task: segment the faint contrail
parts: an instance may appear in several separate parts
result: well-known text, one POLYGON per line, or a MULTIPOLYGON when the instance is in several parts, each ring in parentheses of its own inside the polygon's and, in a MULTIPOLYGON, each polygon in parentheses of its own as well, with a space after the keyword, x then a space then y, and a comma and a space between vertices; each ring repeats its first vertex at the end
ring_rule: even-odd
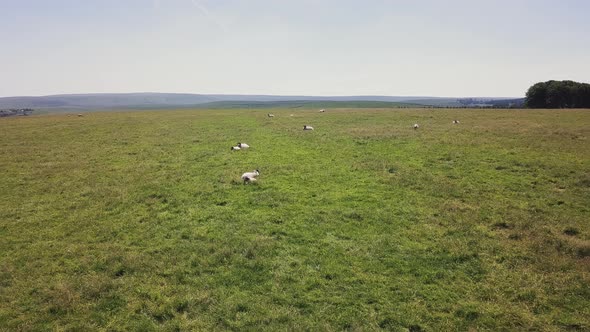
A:
POLYGON ((192 3, 209 19, 215 24, 223 30, 226 31, 229 29, 216 17, 204 6, 197 0, 191 0, 192 3))

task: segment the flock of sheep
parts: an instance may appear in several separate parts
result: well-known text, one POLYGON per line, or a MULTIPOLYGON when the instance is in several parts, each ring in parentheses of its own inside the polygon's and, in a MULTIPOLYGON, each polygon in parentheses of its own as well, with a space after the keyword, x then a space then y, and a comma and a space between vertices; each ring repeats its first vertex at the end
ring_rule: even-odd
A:
MULTIPOLYGON (((258 169, 255 170, 251 172, 247 172, 242 174, 241 178, 244 182, 245 183, 250 183, 255 182, 257 177, 260 173, 258 169)), ((235 145, 237 146, 232 146, 231 149, 233 151, 238 151, 244 149, 246 149, 250 147, 248 144, 239 142, 235 145)), ((303 129, 304 131, 314 130, 313 126, 305 125, 304 124, 303 129)), ((274 117, 274 114, 268 112, 267 117, 272 118, 274 117)), ((323 113, 326 110, 322 109, 319 112, 323 113)))
MULTIPOLYGON (((250 183, 255 182, 260 174, 259 170, 257 169, 251 172, 247 172, 242 174, 241 179, 246 183, 250 183)), ((232 151, 236 151, 249 148, 250 146, 245 143, 238 142, 236 146, 232 146, 231 149, 232 151)), ((304 125, 302 130, 314 130, 313 126, 304 125)), ((413 126, 414 130, 417 130, 420 126, 416 122, 413 126)), ((268 112, 267 117, 274 118, 274 114, 268 112)), ((452 124, 458 124, 461 123, 457 120, 453 120, 452 124)), ((318 112, 324 113, 326 109, 322 109, 318 112)))

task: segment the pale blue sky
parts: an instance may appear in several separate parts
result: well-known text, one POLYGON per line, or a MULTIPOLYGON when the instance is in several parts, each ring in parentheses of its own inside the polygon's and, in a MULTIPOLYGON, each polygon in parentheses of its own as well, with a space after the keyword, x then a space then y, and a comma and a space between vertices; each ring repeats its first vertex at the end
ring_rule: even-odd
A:
POLYGON ((250 94, 318 95, 487 96, 522 96, 532 83, 553 79, 568 79, 590 82, 590 0, 504 0, 490 1, 446 0, 317 0, 0 0, 0 96, 103 92, 172 92, 250 94))

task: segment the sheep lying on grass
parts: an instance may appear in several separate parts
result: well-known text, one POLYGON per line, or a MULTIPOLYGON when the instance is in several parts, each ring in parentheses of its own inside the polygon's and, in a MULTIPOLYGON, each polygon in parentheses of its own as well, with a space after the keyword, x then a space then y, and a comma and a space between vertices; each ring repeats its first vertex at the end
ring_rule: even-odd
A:
POLYGON ((314 130, 314 128, 310 126, 306 125, 304 125, 303 130, 314 130))
POLYGON ((461 123, 457 120, 453 120, 453 124, 458 124, 461 123))
POLYGON ((235 146, 231 147, 232 152, 233 151, 237 151, 242 149, 238 146, 235 146))
POLYGON ((413 125, 413 127, 415 130, 419 128, 419 126, 417 123, 413 125))
POLYGON ((238 142, 237 145, 239 148, 244 149, 251 147, 248 144, 244 143, 243 143, 238 142))
POLYGON ((274 114, 269 113, 266 115, 270 118, 274 117, 274 114))
POLYGON ((260 174, 258 169, 257 169, 252 172, 247 172, 243 174, 242 174, 241 178, 244 182, 245 183, 254 182, 256 181, 256 177, 260 174))

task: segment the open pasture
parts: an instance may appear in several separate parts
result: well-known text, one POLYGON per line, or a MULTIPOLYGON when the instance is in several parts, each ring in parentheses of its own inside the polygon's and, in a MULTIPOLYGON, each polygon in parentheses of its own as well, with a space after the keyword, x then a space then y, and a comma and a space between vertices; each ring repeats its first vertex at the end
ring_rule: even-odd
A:
POLYGON ((267 117, 268 110, 202 110, 87 113, 80 117, 62 114, 0 119, 0 330, 183 330, 391 330, 395 331, 490 330, 590 330, 590 110, 510 110, 328 109, 324 114, 314 110, 273 109, 274 118, 267 117), (244 185, 239 175, 259 168, 258 182, 244 185), (251 148, 232 152, 230 147, 245 141, 251 148), (303 125, 312 125, 315 131, 303 131, 303 125))

